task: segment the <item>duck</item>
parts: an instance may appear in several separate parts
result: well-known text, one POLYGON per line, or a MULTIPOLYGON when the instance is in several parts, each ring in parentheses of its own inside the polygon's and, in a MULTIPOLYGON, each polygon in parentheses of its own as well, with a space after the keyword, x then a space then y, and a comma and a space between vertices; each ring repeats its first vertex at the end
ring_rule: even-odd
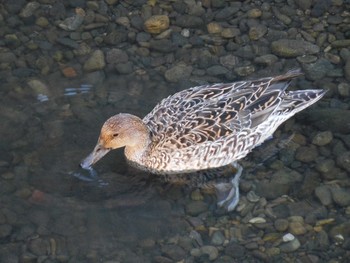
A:
POLYGON ((323 97, 326 91, 322 89, 295 90, 286 91, 293 79, 302 75, 301 69, 294 69, 280 75, 252 80, 237 81, 232 83, 221 83, 196 86, 179 92, 169 96, 156 105, 152 111, 143 118, 127 113, 119 113, 109 118, 103 125, 96 145, 91 153, 81 162, 80 166, 85 169, 89 169, 111 150, 124 147, 124 153, 127 161, 130 165, 153 174, 166 175, 186 174, 193 176, 198 175, 198 171, 204 171, 229 166, 235 167, 236 175, 229 181, 229 185, 220 182, 216 184, 216 190, 226 195, 218 202, 218 206, 224 206, 228 211, 232 211, 237 206, 239 199, 239 179, 242 172, 242 168, 237 161, 243 158, 256 147, 272 136, 272 135, 281 124, 299 112, 313 104, 323 97))

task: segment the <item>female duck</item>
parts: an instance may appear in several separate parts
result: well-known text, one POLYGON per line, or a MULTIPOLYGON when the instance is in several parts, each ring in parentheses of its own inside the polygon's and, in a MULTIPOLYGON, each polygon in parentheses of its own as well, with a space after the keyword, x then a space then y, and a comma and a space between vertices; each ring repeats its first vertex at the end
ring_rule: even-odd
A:
MULTIPOLYGON (((91 154, 82 161, 81 166, 87 168, 94 164, 109 151, 116 148, 125 147, 125 156, 130 163, 138 168, 158 174, 181 174, 225 166, 245 157, 253 148, 266 140, 285 121, 295 114, 316 102, 326 93, 322 90, 308 90, 286 91, 291 79, 300 75, 300 71, 294 70, 283 75, 250 81, 242 81, 225 84, 204 85, 181 91, 161 101, 147 116, 142 119, 133 115, 122 113, 111 117, 104 123, 96 146, 91 154)), ((223 205, 229 210, 233 210, 238 201, 238 182, 239 174, 231 182, 231 189, 225 198, 218 204, 223 205)), ((222 191, 222 184, 217 184, 217 190, 222 191)))

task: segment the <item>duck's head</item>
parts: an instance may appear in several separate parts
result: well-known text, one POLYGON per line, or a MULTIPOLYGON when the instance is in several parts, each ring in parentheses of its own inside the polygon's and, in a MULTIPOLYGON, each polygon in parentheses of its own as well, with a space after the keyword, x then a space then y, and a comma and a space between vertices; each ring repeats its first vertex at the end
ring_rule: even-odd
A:
POLYGON ((132 148, 140 146, 144 143, 142 143, 149 135, 149 130, 139 117, 130 114, 122 113, 113 116, 110 118, 103 124, 98 141, 93 151, 81 162, 80 166, 83 168, 88 168, 99 160, 111 150, 123 147, 128 147, 132 148))

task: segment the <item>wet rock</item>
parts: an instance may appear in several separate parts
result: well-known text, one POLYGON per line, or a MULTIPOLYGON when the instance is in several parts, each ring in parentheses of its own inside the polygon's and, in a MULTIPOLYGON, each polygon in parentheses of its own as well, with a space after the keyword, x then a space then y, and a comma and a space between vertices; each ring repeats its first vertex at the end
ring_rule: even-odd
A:
POLYGON ((318 146, 323 146, 329 144, 333 139, 333 135, 331 131, 323 131, 325 132, 320 132, 315 135, 312 140, 312 143, 318 146))
POLYGON ((219 62, 220 60, 220 64, 224 66, 225 68, 232 69, 239 63, 239 61, 238 57, 235 56, 231 54, 227 55, 220 57, 219 62))
POLYGON ((156 40, 150 41, 150 48, 153 50, 164 53, 169 53, 175 50, 176 48, 176 46, 170 40, 166 39, 162 39, 160 40, 156 40))
POLYGON ((0 239, 2 239, 6 238, 11 234, 12 230, 12 226, 8 224, 3 224, 1 225, 0 226, 0 239))
POLYGON ((302 177, 298 172, 292 171, 281 170, 276 172, 272 175, 272 176, 271 180, 269 182, 265 181, 258 182, 260 183, 256 185, 256 193, 260 196, 264 197, 267 199, 274 199, 283 195, 287 194, 294 183, 300 181, 302 177))
POLYGON ((306 77, 312 80, 318 80, 323 78, 335 67, 327 60, 322 58, 313 63, 307 64, 303 64, 302 67, 305 73, 306 77))
POLYGON ((198 27, 203 26, 204 22, 200 17, 188 15, 180 15, 176 17, 175 25, 176 24, 178 26, 188 28, 194 28, 198 27))
POLYGON ((15 54, 9 51, 4 51, 6 52, 1 52, 0 55, 0 63, 2 63, 11 64, 17 60, 17 58, 15 54))
POLYGON ((219 253, 217 248, 213 246, 204 246, 200 248, 195 248, 190 251, 191 255, 197 258, 203 259, 205 258, 210 260, 211 261, 215 260, 218 256, 219 253))
POLYGON ((211 240, 211 244, 217 246, 219 246, 223 244, 225 240, 225 237, 221 231, 215 231, 212 236, 211 240))
POLYGON ((262 13, 262 11, 260 9, 254 8, 252 9, 247 12, 247 16, 250 18, 257 18, 261 17, 262 13))
POLYGON ((313 146, 302 146, 298 148, 295 155, 295 159, 302 162, 307 163, 315 161, 315 160, 318 155, 317 149, 313 146))
POLYGON ((307 231, 307 229, 305 227, 303 222, 295 221, 293 221, 289 223, 289 232, 293 234, 294 235, 304 235, 307 231))
POLYGON ((328 205, 332 204, 332 195, 330 190, 328 186, 323 185, 321 186, 317 186, 319 187, 315 188, 315 194, 316 196, 322 204, 322 205, 326 206, 330 206, 328 205))
POLYGON ((201 201, 192 201, 187 204, 186 205, 185 209, 187 214, 192 216, 196 216, 208 210, 208 206, 205 202, 201 201))
POLYGON ((169 20, 168 16, 164 15, 154 15, 147 19, 144 24, 145 31, 152 34, 158 34, 164 31, 169 28, 169 20))
POLYGON ((271 49, 274 54, 278 56, 283 57, 289 58, 296 57, 308 54, 317 54, 320 50, 318 46, 306 41, 302 40, 284 39, 279 39, 281 40, 273 41, 271 44, 271 49))
POLYGON ((185 258, 186 256, 186 251, 184 251, 181 247, 174 245, 166 245, 161 248, 162 252, 165 256, 170 258, 175 261, 179 261, 185 258))
POLYGON ((74 31, 79 28, 82 24, 84 20, 85 15, 86 15, 84 10, 81 8, 76 8, 75 12, 76 14, 72 16, 67 18, 59 24, 59 27, 64 30, 69 31, 74 31))
POLYGON ((106 62, 110 64, 115 64, 124 63, 128 62, 129 58, 127 53, 123 50, 115 48, 112 49, 106 52, 106 62))
POLYGON ((240 258, 244 257, 245 253, 246 253, 246 249, 244 248, 245 247, 236 243, 231 243, 227 245, 225 249, 225 254, 231 256, 233 258, 240 258))
POLYGON ((128 37, 127 33, 128 32, 123 29, 112 30, 114 31, 107 33, 107 34, 104 39, 104 42, 110 45, 115 46, 121 43, 126 41, 128 37))
POLYGON ((61 38, 57 38, 56 41, 61 44, 67 47, 69 47, 73 49, 78 49, 80 47, 78 43, 75 41, 71 39, 64 37, 59 37, 61 38))
POLYGON ((329 247, 330 243, 327 232, 322 230, 321 231, 317 233, 316 238, 318 245, 321 249, 327 249, 329 247))
POLYGON ((29 2, 21 11, 19 15, 19 16, 23 18, 27 18, 34 15, 34 13, 40 6, 41 5, 37 2, 29 2))
POLYGON ((327 109, 318 109, 310 110, 305 117, 309 121, 319 129, 322 130, 330 130, 333 132, 348 134, 350 133, 350 111, 346 110, 333 108, 327 109))
POLYGON ((164 77, 165 75, 166 80, 170 82, 177 82, 183 79, 187 79, 191 76, 192 68, 191 66, 187 66, 186 64, 182 63, 179 64, 174 66, 166 71, 164 77))
POLYGON ((212 66, 207 69, 207 73, 210 75, 215 76, 223 75, 227 74, 229 70, 226 68, 222 66, 218 65, 213 65, 215 66, 212 66))
POLYGON ((104 68, 106 64, 104 54, 102 50, 95 50, 84 64, 83 67, 84 71, 86 71, 88 72, 100 70, 104 68))
POLYGON ((349 82, 350 80, 350 58, 348 58, 344 67, 344 73, 345 77, 349 82))
POLYGON ((222 30, 222 26, 218 23, 216 22, 212 22, 208 24, 207 25, 207 29, 209 34, 217 34, 221 33, 223 29, 222 30))
POLYGON ((253 40, 257 40, 264 36, 267 32, 267 30, 268 30, 266 26, 261 24, 254 25, 256 26, 251 27, 248 34, 250 39, 253 40))
POLYGON ((267 55, 263 55, 259 57, 256 57, 254 60, 255 63, 269 66, 272 65, 278 61, 278 57, 272 54, 265 54, 267 55))
POLYGON ((333 238, 334 239, 336 239, 336 236, 340 235, 341 236, 344 238, 345 237, 349 237, 350 235, 350 222, 348 221, 347 221, 332 227, 332 228, 329 232, 329 236, 333 238))
MULTIPOLYGON (((341 94, 341 96, 346 98, 350 97, 350 85, 347 83, 340 83, 338 86, 338 92, 340 96, 341 94)), ((0 60, 1 62, 1 58, 0 60)))
POLYGON ((274 226, 277 231, 282 232, 286 231, 288 228, 289 224, 288 220, 284 219, 278 219, 274 222, 274 226))
POLYGON ((332 187, 331 190, 333 200, 336 204, 340 206, 345 207, 350 205, 350 193, 348 189, 346 189, 338 187, 332 187))
POLYGON ((242 3, 236 2, 235 1, 234 5, 221 9, 215 16, 215 20, 220 21, 226 21, 231 18, 239 11, 241 4, 242 3))
POLYGON ((311 6, 313 1, 311 0, 295 0, 296 5, 301 9, 305 11, 305 10, 310 9, 311 6))
POLYGON ((280 245, 279 247, 282 253, 283 252, 288 253, 296 251, 301 245, 299 240, 296 238, 295 238, 292 240, 287 242, 280 245))
POLYGON ((29 241, 28 247, 30 252, 38 256, 46 255, 48 252, 50 248, 50 244, 49 241, 41 238, 37 238, 29 241))
POLYGON ((335 165, 335 161, 331 159, 321 160, 322 159, 318 160, 315 169, 316 167, 316 170, 322 173, 329 173, 333 170, 334 170, 335 165))
POLYGON ((340 167, 344 169, 348 172, 350 172, 350 151, 347 151, 347 152, 340 154, 337 158, 337 163, 340 167))
POLYGON ((116 69, 118 73, 123 74, 129 74, 133 72, 133 63, 129 61, 125 63, 120 63, 115 65, 115 69, 116 69))

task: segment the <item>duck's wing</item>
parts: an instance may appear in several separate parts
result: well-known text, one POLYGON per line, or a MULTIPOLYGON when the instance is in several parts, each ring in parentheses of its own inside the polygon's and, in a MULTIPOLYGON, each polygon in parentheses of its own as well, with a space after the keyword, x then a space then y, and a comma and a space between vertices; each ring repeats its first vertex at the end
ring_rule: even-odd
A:
POLYGON ((242 81, 226 84, 205 85, 188 89, 175 94, 161 101, 143 120, 150 129, 152 139, 156 148, 160 148, 167 149, 171 148, 180 150, 189 147, 215 141, 247 129, 252 129, 268 118, 275 110, 281 102, 281 95, 287 87, 291 78, 300 75, 300 71, 293 71, 284 75, 268 78, 259 79, 254 81, 242 81))

